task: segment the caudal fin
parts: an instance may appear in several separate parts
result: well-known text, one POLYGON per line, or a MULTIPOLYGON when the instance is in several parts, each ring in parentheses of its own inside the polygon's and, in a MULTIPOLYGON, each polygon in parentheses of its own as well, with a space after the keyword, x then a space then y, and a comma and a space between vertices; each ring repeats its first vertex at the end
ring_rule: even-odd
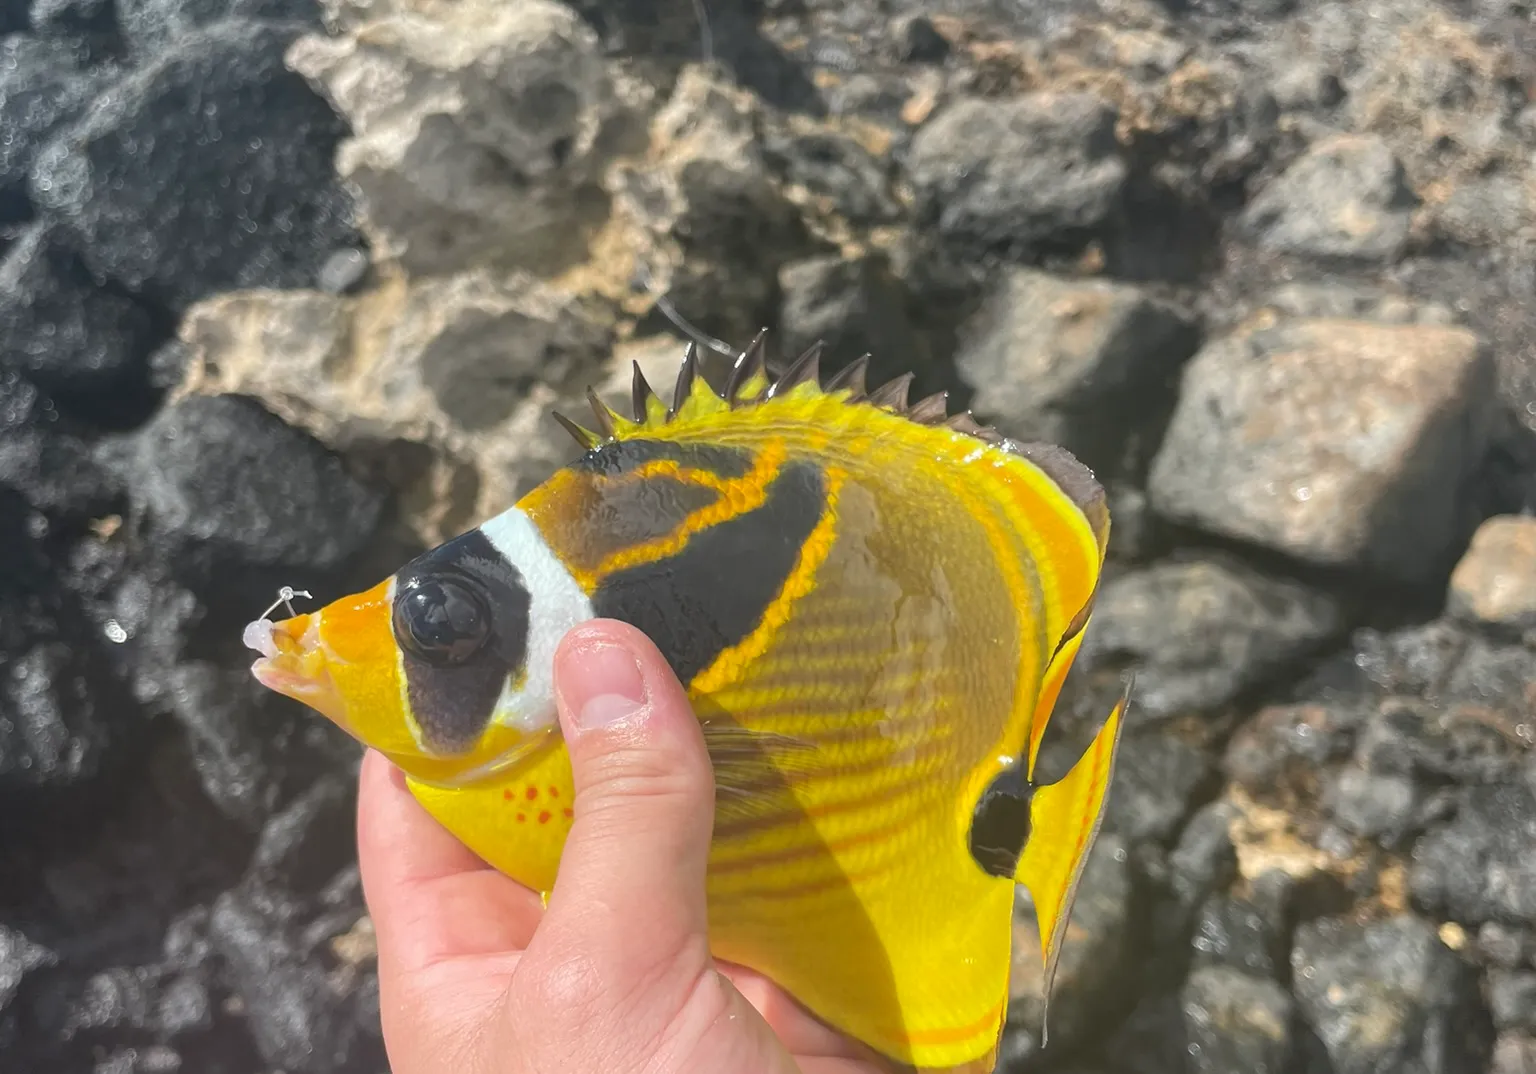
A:
POLYGON ((1042 1048, 1046 1041, 1050 994, 1076 890, 1102 820, 1106 795, 1112 777, 1131 687, 1128 681, 1122 696, 1081 758, 1059 781, 1034 789, 1030 811, 1030 834, 1015 871, 1015 879, 1029 889, 1034 902, 1044 961, 1045 1018, 1042 1023, 1042 1048))

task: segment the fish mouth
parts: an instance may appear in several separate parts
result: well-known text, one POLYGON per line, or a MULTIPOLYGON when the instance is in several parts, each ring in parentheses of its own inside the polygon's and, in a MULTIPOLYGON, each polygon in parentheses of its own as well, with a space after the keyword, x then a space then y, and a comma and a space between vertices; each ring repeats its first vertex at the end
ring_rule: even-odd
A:
POLYGON ((242 639, 247 647, 261 654, 251 667, 252 674, 263 686, 306 705, 343 728, 347 727, 345 703, 331 676, 326 653, 320 639, 318 615, 305 614, 278 622, 262 619, 251 622, 244 629, 242 639))

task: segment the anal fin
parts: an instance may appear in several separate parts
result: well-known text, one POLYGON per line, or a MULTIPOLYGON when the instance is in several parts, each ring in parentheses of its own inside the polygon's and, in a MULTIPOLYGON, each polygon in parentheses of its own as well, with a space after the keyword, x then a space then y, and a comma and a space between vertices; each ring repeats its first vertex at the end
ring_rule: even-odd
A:
POLYGON ((1034 901, 1044 963, 1045 1015, 1042 1022, 1042 1048, 1046 1042, 1050 994, 1078 884, 1102 822, 1107 791, 1112 778, 1132 684, 1128 681, 1121 697, 1083 755, 1066 774, 1056 782, 1034 788, 1030 806, 1030 834, 1016 868, 1014 879, 1028 888, 1034 901))

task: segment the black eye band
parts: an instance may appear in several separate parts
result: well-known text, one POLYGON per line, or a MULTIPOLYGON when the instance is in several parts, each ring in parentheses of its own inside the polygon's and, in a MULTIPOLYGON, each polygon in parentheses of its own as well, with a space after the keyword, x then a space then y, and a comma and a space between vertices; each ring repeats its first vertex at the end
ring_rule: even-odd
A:
POLYGON ((418 557, 399 572, 391 613, 393 634, 402 654, 402 665, 411 707, 429 748, 446 755, 470 749, 487 727, 503 688, 525 668, 532 599, 519 572, 480 530, 472 530, 418 557))
POLYGON ((492 616, 481 586, 472 579, 443 574, 417 577, 396 598, 393 611, 393 626, 397 641, 403 648, 427 662, 441 666, 462 664, 481 650, 491 636, 492 616))

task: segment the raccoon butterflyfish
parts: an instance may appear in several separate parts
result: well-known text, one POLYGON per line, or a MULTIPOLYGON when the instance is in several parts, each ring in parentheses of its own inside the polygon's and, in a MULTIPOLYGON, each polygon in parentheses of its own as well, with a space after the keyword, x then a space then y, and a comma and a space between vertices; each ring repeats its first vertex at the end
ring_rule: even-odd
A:
POLYGON ((1049 991, 1079 875, 1099 827, 1127 698, 1123 696, 1079 761, 1056 783, 1032 782, 1042 735, 1088 622, 1105 554, 1110 522, 1102 489, 1088 470, 1059 447, 1014 443, 963 414, 948 418, 943 394, 907 406, 908 375, 866 392, 866 356, 823 384, 814 347, 775 380, 764 370, 762 334, 737 358, 723 392, 705 382, 690 347, 668 406, 635 370, 633 419, 616 414, 591 392, 595 431, 558 416, 585 452, 502 514, 418 557, 370 590, 273 624, 263 617, 246 629, 260 681, 313 707, 401 767, 421 804, 490 864, 537 891, 549 892, 570 821, 564 809, 523 801, 525 788, 567 804, 573 791, 552 690, 552 654, 567 629, 592 618, 623 619, 645 632, 667 657, 694 702, 716 770, 717 807, 707 882, 711 945, 717 957, 763 972, 829 1024, 903 1064, 925 1070, 992 1068, 1006 1012, 1016 880, 1033 894, 1049 991))

